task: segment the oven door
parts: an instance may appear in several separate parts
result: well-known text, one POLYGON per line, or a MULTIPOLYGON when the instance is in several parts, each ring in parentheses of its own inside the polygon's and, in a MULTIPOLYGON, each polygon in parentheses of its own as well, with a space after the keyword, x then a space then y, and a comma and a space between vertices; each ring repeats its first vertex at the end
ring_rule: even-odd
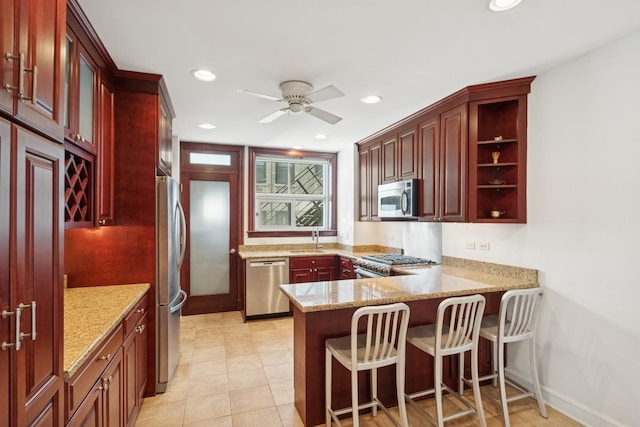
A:
POLYGON ((384 275, 378 274, 374 272, 360 268, 356 268, 355 270, 356 276, 357 279, 368 278, 374 278, 385 277, 384 275))

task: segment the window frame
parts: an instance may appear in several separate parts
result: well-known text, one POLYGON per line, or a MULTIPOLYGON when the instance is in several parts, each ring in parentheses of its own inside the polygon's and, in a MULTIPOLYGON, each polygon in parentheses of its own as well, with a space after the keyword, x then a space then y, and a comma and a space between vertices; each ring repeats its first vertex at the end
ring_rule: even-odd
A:
POLYGON ((248 228, 247 233, 248 237, 289 237, 310 236, 309 230, 295 230, 291 229, 283 230, 256 230, 256 208, 255 204, 256 200, 256 189, 255 185, 256 173, 255 167, 257 158, 262 156, 271 157, 275 160, 279 159, 312 160, 324 160, 328 162, 329 168, 328 174, 329 182, 327 190, 329 191, 327 200, 328 204, 327 223, 324 229, 320 230, 320 236, 337 236, 336 218, 337 218, 337 153, 318 152, 295 150, 254 147, 249 147, 248 182, 248 228))

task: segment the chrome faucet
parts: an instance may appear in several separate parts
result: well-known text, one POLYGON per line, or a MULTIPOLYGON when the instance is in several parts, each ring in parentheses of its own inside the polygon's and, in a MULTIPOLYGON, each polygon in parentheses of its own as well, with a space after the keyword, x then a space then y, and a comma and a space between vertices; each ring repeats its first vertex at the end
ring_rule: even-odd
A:
POLYGON ((315 248, 316 250, 320 248, 319 241, 319 232, 317 224, 316 226, 315 224, 314 228, 311 233, 312 241, 313 242, 315 242, 315 248))

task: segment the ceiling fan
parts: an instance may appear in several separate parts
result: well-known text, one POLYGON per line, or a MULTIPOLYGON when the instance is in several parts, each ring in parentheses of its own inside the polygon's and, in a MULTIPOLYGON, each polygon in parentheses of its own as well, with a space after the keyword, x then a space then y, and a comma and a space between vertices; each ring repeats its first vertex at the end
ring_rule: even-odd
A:
POLYGON ((313 106, 310 104, 344 96, 342 92, 333 85, 314 91, 312 85, 303 81, 291 80, 293 81, 286 81, 280 84, 281 98, 251 91, 242 89, 237 91, 267 99, 286 103, 288 106, 277 111, 269 115, 258 121, 258 123, 269 123, 288 112, 295 114, 306 113, 311 115, 333 125, 342 120, 342 118, 326 111, 313 106))

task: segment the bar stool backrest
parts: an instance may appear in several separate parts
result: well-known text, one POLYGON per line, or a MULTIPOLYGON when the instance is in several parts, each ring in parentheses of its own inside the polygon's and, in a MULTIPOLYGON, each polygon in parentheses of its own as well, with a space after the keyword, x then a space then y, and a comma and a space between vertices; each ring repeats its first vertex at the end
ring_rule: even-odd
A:
POLYGON ((499 315, 498 336, 500 341, 504 343, 519 341, 529 339, 535 330, 539 305, 543 292, 541 288, 512 290, 507 292, 502 296, 499 315))
POLYGON ((470 350, 474 342, 478 343, 478 337, 485 304, 485 298, 480 294, 461 297, 454 297, 443 300, 439 305, 437 314, 435 342, 435 352, 444 355, 455 354, 470 350))
POLYGON ((391 359, 395 359, 400 355, 404 354, 406 346, 406 338, 409 316, 409 307, 403 303, 398 303, 381 306, 369 306, 360 308, 352 315, 351 330, 351 348, 352 366, 365 365, 369 369, 378 366, 388 365, 391 359), (358 343, 358 333, 361 323, 366 325, 365 342, 358 343))

